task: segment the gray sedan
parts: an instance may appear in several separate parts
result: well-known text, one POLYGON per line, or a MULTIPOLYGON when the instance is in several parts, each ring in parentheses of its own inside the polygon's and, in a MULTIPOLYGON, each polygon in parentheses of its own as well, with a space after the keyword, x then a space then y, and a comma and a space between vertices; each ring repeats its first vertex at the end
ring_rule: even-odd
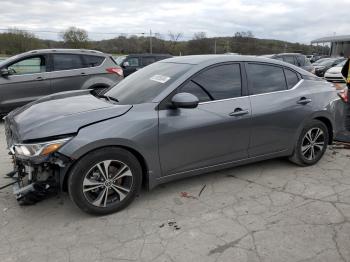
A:
POLYGON ((171 58, 148 66, 123 80, 104 95, 98 96, 88 90, 60 93, 43 98, 10 113, 5 119, 7 142, 15 164, 14 172, 8 174, 17 180, 15 191, 18 201, 26 204, 36 202, 57 189, 68 191, 73 202, 84 211, 96 214, 105 214, 118 211, 126 207, 137 195, 142 185, 148 189, 172 180, 277 157, 287 157, 293 162, 302 166, 312 165, 318 162, 338 131, 343 129, 341 101, 332 85, 297 67, 280 61, 256 57, 239 56, 207 55, 171 58))

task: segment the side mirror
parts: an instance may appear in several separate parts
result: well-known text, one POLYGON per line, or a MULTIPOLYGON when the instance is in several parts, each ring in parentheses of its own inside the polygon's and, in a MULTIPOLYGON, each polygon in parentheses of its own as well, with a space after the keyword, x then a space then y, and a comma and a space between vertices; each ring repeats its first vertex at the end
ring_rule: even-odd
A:
POLYGON ((5 68, 0 70, 0 75, 4 77, 8 76, 12 74, 12 71, 5 68))
POLYGON ((171 100, 172 103, 175 108, 195 108, 198 106, 199 100, 197 97, 189 93, 179 93, 175 95, 174 95, 172 99, 171 100))
POLYGON ((125 67, 129 67, 130 66, 128 61, 126 61, 122 63, 122 66, 125 67))

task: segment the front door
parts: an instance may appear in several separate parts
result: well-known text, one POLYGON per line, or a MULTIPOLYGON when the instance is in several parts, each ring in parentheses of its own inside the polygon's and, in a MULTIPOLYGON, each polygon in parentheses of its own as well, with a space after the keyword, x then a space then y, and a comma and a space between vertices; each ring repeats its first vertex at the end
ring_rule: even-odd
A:
POLYGON ((242 97, 242 85, 240 68, 240 64, 225 64, 216 66, 205 70, 190 79, 177 89, 175 93, 184 92, 191 93, 199 98, 200 102, 197 108, 191 109, 167 109, 159 110, 159 151, 162 170, 164 176, 175 174, 197 169, 230 162, 242 159, 247 158, 247 153, 250 135, 251 114, 249 96, 242 97))
POLYGON ((23 106, 25 104, 47 95, 50 94, 50 80, 48 79, 47 64, 46 56, 42 55, 37 55, 24 58, 5 66, 12 73, 9 75, 0 77, 0 112, 8 112, 17 107, 23 106))

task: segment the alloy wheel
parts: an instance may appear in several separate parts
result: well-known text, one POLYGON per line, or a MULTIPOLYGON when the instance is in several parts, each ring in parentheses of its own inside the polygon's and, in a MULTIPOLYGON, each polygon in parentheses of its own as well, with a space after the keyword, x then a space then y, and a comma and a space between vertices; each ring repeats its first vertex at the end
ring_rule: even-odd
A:
POLYGON ((83 181, 83 193, 85 197, 89 202, 91 204, 98 207, 107 207, 113 205, 114 203, 122 201, 127 196, 130 191, 132 187, 133 181, 133 175, 129 166, 122 162, 117 160, 105 160, 94 165, 85 175, 83 181))
POLYGON ((312 128, 307 132, 303 138, 301 148, 301 152, 302 154, 307 160, 312 161, 319 157, 319 155, 323 152, 325 145, 325 136, 323 131, 319 128, 312 128))

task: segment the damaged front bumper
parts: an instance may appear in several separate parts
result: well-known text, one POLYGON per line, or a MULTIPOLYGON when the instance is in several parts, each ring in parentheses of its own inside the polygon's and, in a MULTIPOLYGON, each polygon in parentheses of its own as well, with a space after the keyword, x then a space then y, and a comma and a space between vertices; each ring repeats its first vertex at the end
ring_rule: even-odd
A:
POLYGON ((16 198, 21 205, 26 205, 33 204, 50 196, 59 192, 62 188, 62 183, 61 179, 62 173, 70 165, 70 159, 58 153, 54 153, 44 157, 26 157, 17 155, 11 150, 10 154, 12 158, 15 169, 6 176, 13 179, 13 186, 13 192, 16 196, 16 198))

